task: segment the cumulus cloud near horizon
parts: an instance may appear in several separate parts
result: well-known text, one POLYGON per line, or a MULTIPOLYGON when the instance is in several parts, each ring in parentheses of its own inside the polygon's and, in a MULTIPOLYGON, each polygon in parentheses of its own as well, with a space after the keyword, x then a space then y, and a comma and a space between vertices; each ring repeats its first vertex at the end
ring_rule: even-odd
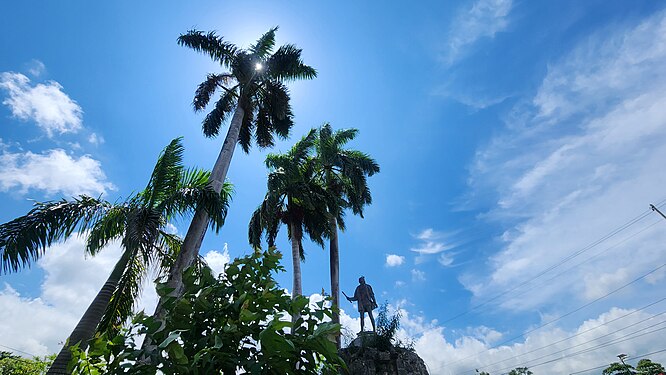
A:
MULTIPOLYGON (((507 228, 498 239, 501 247, 483 268, 470 271, 460 277, 461 282, 480 300, 492 297, 510 288, 519 287, 516 292, 504 295, 496 301, 505 309, 526 311, 537 309, 545 313, 583 304, 610 293, 662 264, 666 232, 661 229, 661 217, 649 211, 648 204, 665 202, 666 171, 663 167, 666 154, 666 11, 661 11, 638 22, 587 36, 559 59, 551 63, 535 94, 515 106, 506 118, 505 128, 478 151, 471 169, 470 186, 476 197, 487 200, 489 208, 482 218, 507 228)), ((637 281, 623 293, 614 294, 610 300, 631 303, 645 300, 655 293, 655 284, 646 278, 637 281)), ((653 273, 649 279, 664 279, 663 273, 653 273)))
MULTIPOLYGON (((82 129, 82 119, 83 111, 81 107, 63 91, 62 85, 55 81, 33 84, 29 78, 21 73, 11 72, 2 72, 0 76, 0 88, 6 92, 7 97, 1 102, 11 110, 13 116, 24 121, 34 121, 51 139, 55 134, 76 133, 82 129)), ((37 68, 31 68, 32 75, 39 75, 44 69, 43 63, 37 68)))

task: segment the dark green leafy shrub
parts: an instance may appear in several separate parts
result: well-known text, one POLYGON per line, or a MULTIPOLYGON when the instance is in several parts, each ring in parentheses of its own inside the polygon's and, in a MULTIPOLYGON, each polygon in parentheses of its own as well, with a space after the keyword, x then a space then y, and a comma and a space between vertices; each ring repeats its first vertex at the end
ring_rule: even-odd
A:
MULTIPOLYGON (((184 275, 185 291, 182 299, 167 297, 165 306, 168 312, 163 324, 151 317, 139 313, 131 326, 115 337, 98 336, 91 344, 87 352, 75 351, 72 365, 76 374, 155 374, 159 372, 165 374, 235 374, 240 370, 250 374, 335 374, 344 364, 337 353, 334 339, 340 328, 338 324, 323 321, 325 317, 331 317, 332 311, 324 307, 324 301, 312 306, 306 297, 292 298, 279 288, 273 277, 273 272, 284 270, 279 264, 280 253, 270 250, 238 259, 229 265, 224 274, 216 278, 207 267, 189 268, 184 275), (145 335, 155 344, 143 349, 137 341, 140 335, 145 335), (289 320, 292 315, 300 316, 293 326, 289 320)), ((169 290, 162 286, 157 292, 162 296, 167 296, 169 290)))

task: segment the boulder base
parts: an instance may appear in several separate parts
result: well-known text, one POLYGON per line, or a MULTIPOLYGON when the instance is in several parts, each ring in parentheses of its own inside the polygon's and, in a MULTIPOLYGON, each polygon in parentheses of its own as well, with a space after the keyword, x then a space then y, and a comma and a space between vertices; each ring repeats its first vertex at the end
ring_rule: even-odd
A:
MULTIPOLYGON (((340 355, 347 365, 349 370, 349 375, 428 375, 428 371, 424 362, 415 352, 407 349, 392 346, 387 350, 382 350, 357 343, 353 343, 347 348, 340 349, 340 355)), ((369 337, 362 340, 365 341, 371 338, 369 337)), ((361 336, 354 341, 362 339, 361 336)))

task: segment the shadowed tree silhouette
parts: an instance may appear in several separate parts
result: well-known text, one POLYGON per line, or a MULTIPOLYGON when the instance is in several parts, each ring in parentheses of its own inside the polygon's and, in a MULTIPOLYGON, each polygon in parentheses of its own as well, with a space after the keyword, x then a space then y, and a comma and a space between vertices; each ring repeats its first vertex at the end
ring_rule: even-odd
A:
MULTIPOLYGON (((211 187, 219 192, 225 180, 236 144, 240 144, 245 153, 249 151, 254 139, 260 147, 269 147, 274 145, 274 135, 286 139, 293 124, 289 93, 286 85, 288 81, 316 78, 316 70, 302 62, 300 49, 290 44, 274 49, 276 27, 263 34, 250 48, 243 49, 224 40, 214 32, 190 31, 178 37, 178 43, 207 55, 225 69, 224 73, 209 74, 196 90, 193 105, 196 112, 206 108, 216 91, 222 94, 203 121, 204 136, 214 137, 219 134, 222 124, 231 117, 229 127, 219 155, 211 173, 211 187)), ((205 210, 201 209, 194 216, 184 239, 182 249, 169 273, 167 285, 173 289, 172 295, 180 295, 182 291, 182 273, 196 259, 207 228, 208 218, 205 210)), ((156 315, 160 317, 162 303, 158 303, 156 315)))

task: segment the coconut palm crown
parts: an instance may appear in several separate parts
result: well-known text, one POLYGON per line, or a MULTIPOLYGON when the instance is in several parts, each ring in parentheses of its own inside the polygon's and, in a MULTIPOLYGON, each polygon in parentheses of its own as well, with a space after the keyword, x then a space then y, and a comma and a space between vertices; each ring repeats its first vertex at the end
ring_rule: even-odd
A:
POLYGON ((141 289, 141 284, 151 269, 156 269, 159 274, 166 274, 182 244, 180 238, 165 229, 168 223, 180 215, 193 212, 196 207, 201 207, 209 213, 213 227, 216 231, 224 224, 231 187, 226 185, 222 195, 212 190, 209 184, 209 172, 195 169, 187 170, 182 165, 183 148, 179 139, 175 139, 164 149, 157 162, 146 188, 122 203, 113 203, 83 195, 70 200, 62 200, 36 204, 29 213, 0 226, 0 260, 3 272, 15 272, 30 266, 46 252, 51 245, 78 234, 86 237, 85 253, 95 255, 113 241, 119 241, 123 251, 106 282, 80 320, 49 370, 50 374, 68 374, 66 367, 71 357, 69 346, 79 343, 81 348, 85 348, 95 332, 115 333, 129 317, 141 289))

